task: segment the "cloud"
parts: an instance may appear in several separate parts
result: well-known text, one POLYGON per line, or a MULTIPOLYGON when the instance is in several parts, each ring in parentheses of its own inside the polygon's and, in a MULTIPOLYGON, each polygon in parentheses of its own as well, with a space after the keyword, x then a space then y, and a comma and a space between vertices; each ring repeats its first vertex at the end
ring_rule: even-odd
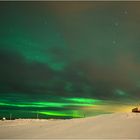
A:
POLYGON ((7 90, 11 92, 14 91, 19 92, 17 91, 24 92, 42 92, 43 89, 44 91, 44 86, 47 82, 53 75, 53 70, 50 69, 47 64, 44 65, 40 63, 35 62, 31 63, 29 63, 19 54, 18 53, 7 50, 5 50, 1 49, 0 54, 0 65, 1 69, 0 74, 1 78, 0 81, 2 85, 6 85, 5 89, 4 86, 1 86, 1 92, 4 92, 2 91, 7 90))

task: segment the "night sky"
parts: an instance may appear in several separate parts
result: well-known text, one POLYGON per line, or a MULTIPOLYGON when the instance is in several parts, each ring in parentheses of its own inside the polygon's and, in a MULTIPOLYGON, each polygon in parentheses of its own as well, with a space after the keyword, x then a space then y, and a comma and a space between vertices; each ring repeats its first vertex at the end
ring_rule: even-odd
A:
POLYGON ((105 113, 120 112, 131 111, 131 107, 138 105, 140 102, 140 2, 0 2, 0 117, 4 116, 8 117, 11 112, 14 118, 23 117, 36 117, 36 114, 43 118, 68 118, 90 116, 105 113))

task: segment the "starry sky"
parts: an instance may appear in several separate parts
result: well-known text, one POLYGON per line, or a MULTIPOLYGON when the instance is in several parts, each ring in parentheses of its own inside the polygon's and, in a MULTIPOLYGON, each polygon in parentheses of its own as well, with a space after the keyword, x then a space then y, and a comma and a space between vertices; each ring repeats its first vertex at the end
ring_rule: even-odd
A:
POLYGON ((91 116, 98 114, 131 111, 131 108, 140 103, 140 2, 66 2, 49 2, 0 2, 0 117, 6 116, 7 118, 11 113, 14 118, 25 117, 36 117, 36 114, 43 118, 73 118, 91 116))

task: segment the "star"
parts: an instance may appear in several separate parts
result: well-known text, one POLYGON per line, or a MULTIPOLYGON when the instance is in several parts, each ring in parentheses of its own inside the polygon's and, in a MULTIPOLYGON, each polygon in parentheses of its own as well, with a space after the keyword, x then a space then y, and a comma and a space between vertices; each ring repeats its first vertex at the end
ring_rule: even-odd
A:
POLYGON ((116 41, 114 40, 111 42, 114 44, 116 44, 116 41))
POLYGON ((115 26, 119 26, 119 23, 117 22, 115 22, 115 26))
POLYGON ((126 11, 125 9, 124 14, 127 15, 128 13, 127 9, 126 11))
POLYGON ((47 20, 45 20, 44 24, 46 25, 47 24, 47 20))

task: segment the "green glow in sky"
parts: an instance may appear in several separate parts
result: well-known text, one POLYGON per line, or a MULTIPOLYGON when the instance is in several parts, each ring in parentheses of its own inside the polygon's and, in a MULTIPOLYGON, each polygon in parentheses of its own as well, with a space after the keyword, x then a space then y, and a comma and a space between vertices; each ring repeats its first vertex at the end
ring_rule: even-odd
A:
POLYGON ((95 104, 100 102, 101 101, 96 99, 82 98, 68 98, 65 100, 70 101, 82 103, 86 103, 89 104, 87 103, 91 104, 95 104))
POLYGON ((46 115, 57 116, 66 116, 64 117, 70 116, 75 118, 76 117, 82 117, 82 114, 78 111, 73 110, 69 111, 42 111, 37 113, 46 115))
POLYGON ((35 108, 42 107, 57 107, 59 108, 67 106, 78 106, 76 107, 80 106, 78 107, 82 106, 80 107, 85 106, 92 106, 96 104, 97 101, 97 103, 100 102, 92 99, 81 98, 83 99, 77 98, 71 98, 69 99, 70 98, 66 99, 63 101, 67 100, 67 102, 22 102, 21 104, 21 102, 17 103, 6 103, 1 101, 0 104, 0 106, 4 106, 2 105, 8 106, 23 107, 37 107, 35 108), (74 101, 74 103, 72 102, 68 102, 69 101, 74 101))
POLYGON ((122 90, 118 89, 116 89, 115 94, 122 96, 124 96, 128 94, 122 90))
POLYGON ((138 2, 125 3, 117 2, 76 2, 76 4, 73 2, 38 2, 31 1, 33 2, 0 2, 0 72, 0 116, 3 110, 12 111, 23 111, 28 109, 31 111, 37 111, 41 114, 53 116, 79 116, 79 111, 83 109, 86 113, 87 110, 93 111, 108 112, 109 109, 119 111, 120 106, 126 105, 123 110, 132 104, 138 103, 140 98, 140 28, 140 21, 139 17, 140 9, 140 3, 138 2), (78 110, 78 114, 77 112, 73 110, 78 110))

